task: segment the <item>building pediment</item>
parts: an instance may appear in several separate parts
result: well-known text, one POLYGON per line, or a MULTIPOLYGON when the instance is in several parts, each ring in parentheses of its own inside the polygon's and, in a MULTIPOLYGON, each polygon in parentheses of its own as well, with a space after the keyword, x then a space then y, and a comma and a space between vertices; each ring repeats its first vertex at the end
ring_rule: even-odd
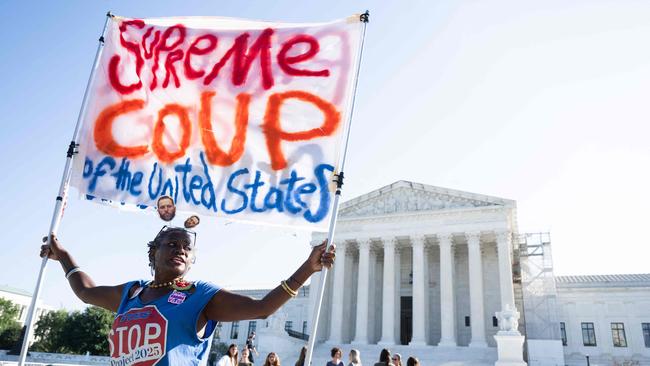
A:
POLYGON ((343 203, 339 209, 339 218, 349 218, 386 215, 421 211, 430 211, 453 210, 487 207, 514 207, 514 201, 506 199, 488 196, 405 181, 397 182, 343 203))

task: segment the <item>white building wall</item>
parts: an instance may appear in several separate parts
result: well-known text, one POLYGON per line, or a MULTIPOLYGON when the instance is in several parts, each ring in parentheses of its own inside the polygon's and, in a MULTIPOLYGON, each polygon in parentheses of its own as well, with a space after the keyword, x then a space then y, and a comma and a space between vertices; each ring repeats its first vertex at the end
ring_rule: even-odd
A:
MULTIPOLYGON (((309 299, 309 287, 307 286, 300 289, 297 297, 289 301, 284 305, 273 315, 267 319, 257 319, 243 320, 238 322, 238 329, 237 336, 234 338, 232 332, 235 322, 226 322, 221 324, 221 328, 219 332, 219 339, 214 340, 229 344, 234 343, 241 348, 246 342, 250 323, 255 322, 256 326, 257 332, 264 328, 268 328, 274 320, 282 322, 281 326, 284 328, 284 322, 288 321, 292 321, 292 330, 302 332, 304 322, 308 321, 309 312, 310 310, 308 305, 309 299)), ((254 290, 229 290, 232 292, 256 298, 263 298, 271 289, 256 289, 254 290)), ((257 342, 264 342, 261 338, 257 342)))
POLYGON ((567 365, 584 365, 586 361, 585 355, 590 355, 590 363, 598 365, 612 365, 626 361, 637 361, 642 365, 650 365, 650 347, 645 346, 642 331, 642 323, 650 323, 650 281, 645 287, 627 286, 623 283, 618 284, 593 282, 569 284, 558 282, 558 312, 559 321, 565 323, 567 336, 567 346, 564 347, 565 358, 567 365), (614 347, 611 328, 612 322, 624 323, 627 347, 614 347), (583 341, 581 323, 594 323, 596 338, 596 346, 584 346, 583 341))

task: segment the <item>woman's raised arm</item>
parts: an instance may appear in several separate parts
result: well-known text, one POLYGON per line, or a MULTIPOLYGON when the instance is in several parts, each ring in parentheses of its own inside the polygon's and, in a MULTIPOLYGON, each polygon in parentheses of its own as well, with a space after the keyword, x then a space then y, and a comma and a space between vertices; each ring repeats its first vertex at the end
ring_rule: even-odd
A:
MULTIPOLYGON (((41 246, 40 257, 47 257, 52 260, 59 261, 75 295, 85 303, 95 305, 111 311, 116 312, 119 306, 123 289, 123 285, 113 286, 96 286, 94 282, 87 273, 80 269, 72 257, 59 242, 55 235, 51 234, 49 243, 41 246)), ((43 237, 43 242, 47 242, 47 237, 43 237)))
POLYGON ((335 245, 332 245, 328 251, 326 251, 326 240, 321 245, 314 247, 308 258, 288 280, 268 293, 264 298, 258 300, 250 297, 237 294, 225 290, 221 290, 214 295, 205 308, 203 313, 206 318, 217 321, 233 321, 251 319, 265 318, 272 314, 291 298, 291 291, 296 292, 309 277, 314 273, 320 271, 323 267, 331 268, 334 262, 335 256, 335 245))

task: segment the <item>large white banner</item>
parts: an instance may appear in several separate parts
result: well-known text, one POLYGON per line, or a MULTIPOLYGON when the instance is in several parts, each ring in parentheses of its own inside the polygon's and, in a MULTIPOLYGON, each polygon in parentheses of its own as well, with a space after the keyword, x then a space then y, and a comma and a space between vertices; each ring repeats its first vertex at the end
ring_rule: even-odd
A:
POLYGON ((341 21, 319 24, 287 24, 207 17, 145 19, 113 18, 109 21, 104 47, 92 87, 80 138, 79 154, 76 158, 72 183, 88 200, 152 208, 162 194, 175 198, 178 210, 227 217, 232 219, 325 230, 332 212, 330 184, 342 151, 344 135, 351 107, 351 96, 359 52, 362 24, 356 16, 341 21))

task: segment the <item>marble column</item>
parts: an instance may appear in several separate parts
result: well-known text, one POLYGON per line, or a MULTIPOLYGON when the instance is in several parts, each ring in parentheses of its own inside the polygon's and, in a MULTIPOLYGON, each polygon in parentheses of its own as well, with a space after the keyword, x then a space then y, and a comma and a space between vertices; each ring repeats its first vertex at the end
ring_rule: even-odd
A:
POLYGON ((469 347, 487 347, 485 332, 484 302, 483 295, 483 278, 482 263, 480 241, 480 232, 466 233, 468 249, 469 280, 470 298, 471 341, 469 347))
POLYGON ((332 296, 331 307, 330 334, 328 342, 334 344, 342 344, 343 307, 345 270, 346 258, 346 242, 339 242, 337 248, 336 266, 332 267, 334 268, 332 296))
POLYGON ((401 298, 402 294, 401 289, 402 283, 402 279, 401 266, 402 268, 401 259, 402 253, 399 247, 396 247, 395 250, 395 278, 394 276, 396 291, 396 303, 394 313, 396 336, 396 343, 399 344, 401 343, 400 335, 401 323, 401 298))
POLYGON ((416 236, 412 238, 413 288, 413 299, 412 318, 413 322, 412 329, 412 338, 409 345, 416 346, 422 346, 426 345, 425 330, 426 317, 425 316, 425 284, 424 263, 425 257, 424 252, 425 236, 416 236))
POLYGON ((395 252, 397 240, 394 236, 387 238, 382 238, 383 249, 384 253, 383 276, 382 313, 382 335, 378 344, 386 346, 395 345, 395 304, 397 294, 395 290, 395 252))
POLYGON ((509 305, 511 309, 515 309, 513 282, 512 272, 511 249, 511 232, 508 231, 504 232, 498 232, 496 236, 497 241, 499 276, 501 304, 501 311, 505 310, 507 305, 509 305))
POLYGON ((358 241, 359 243, 359 269, 357 295, 356 324, 355 335, 352 344, 368 344, 368 331, 369 287, 369 256, 371 240, 369 239, 363 239, 358 241))
POLYGON ((452 235, 447 233, 438 235, 440 254, 440 286, 441 308, 441 338, 438 346, 456 346, 455 323, 454 293, 453 282, 453 266, 452 235))

